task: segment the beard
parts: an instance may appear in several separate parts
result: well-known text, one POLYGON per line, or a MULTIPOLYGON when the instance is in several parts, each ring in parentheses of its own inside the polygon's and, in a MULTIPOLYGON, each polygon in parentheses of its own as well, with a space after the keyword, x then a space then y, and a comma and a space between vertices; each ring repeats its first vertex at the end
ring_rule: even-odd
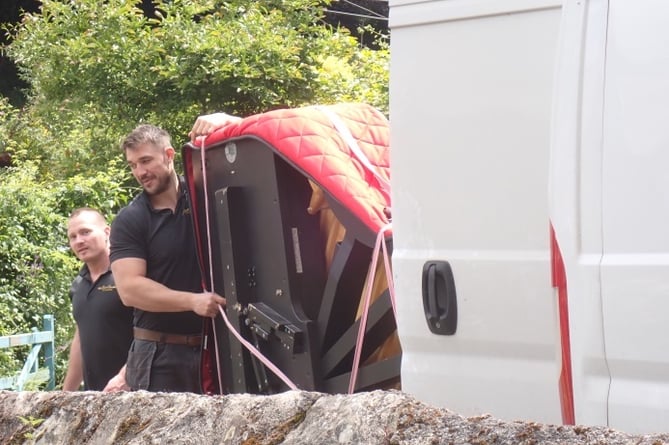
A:
POLYGON ((167 173, 162 176, 155 176, 153 186, 149 188, 143 185, 143 188, 146 194, 150 196, 160 195, 169 189, 171 184, 171 173, 167 173))

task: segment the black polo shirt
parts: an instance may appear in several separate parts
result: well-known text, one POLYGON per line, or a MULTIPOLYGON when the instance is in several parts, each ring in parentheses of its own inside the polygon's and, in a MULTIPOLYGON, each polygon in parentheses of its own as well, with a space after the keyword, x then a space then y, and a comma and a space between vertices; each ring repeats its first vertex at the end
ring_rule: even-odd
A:
MULTIPOLYGON (((153 208, 147 195, 143 191, 127 206, 121 210, 112 223, 110 240, 111 244, 111 262, 124 258, 140 258, 146 261, 146 276, 174 290, 193 292, 202 292, 201 274, 197 258, 194 234, 189 205, 183 181, 181 179, 178 202, 174 213, 169 209, 157 210, 153 208)), ((134 326, 162 332, 180 334, 200 334, 202 327, 202 318, 193 312, 149 312, 135 308, 134 319, 134 326)))
POLYGON ((115 376, 126 362, 128 351, 133 337, 132 330, 133 309, 122 304, 116 289, 112 274, 110 269, 102 275, 92 284, 89 269, 85 265, 73 282, 70 291, 74 318, 79 329, 80 343, 83 362, 83 372, 85 389, 99 391, 103 389, 111 378, 115 376))

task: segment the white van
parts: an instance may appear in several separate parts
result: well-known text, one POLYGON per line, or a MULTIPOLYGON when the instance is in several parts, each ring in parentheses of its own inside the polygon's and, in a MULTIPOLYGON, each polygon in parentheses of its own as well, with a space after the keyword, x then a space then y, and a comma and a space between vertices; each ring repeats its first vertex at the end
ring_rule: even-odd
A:
POLYGON ((505 419, 524 419, 552 423, 605 425, 630 432, 668 432, 669 422, 669 3, 665 0, 390 0, 391 56, 390 108, 393 186, 393 263, 398 306, 398 325, 403 351, 402 388, 425 401, 468 415, 487 413, 505 419))

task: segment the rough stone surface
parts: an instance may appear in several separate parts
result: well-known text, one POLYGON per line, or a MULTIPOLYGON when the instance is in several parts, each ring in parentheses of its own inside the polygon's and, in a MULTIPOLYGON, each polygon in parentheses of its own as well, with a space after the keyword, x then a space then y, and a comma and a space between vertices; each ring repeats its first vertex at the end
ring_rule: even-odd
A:
POLYGON ((669 443, 669 435, 632 435, 602 427, 564 426, 546 425, 530 422, 505 422, 486 416, 465 418, 447 410, 431 407, 406 394, 395 391, 377 391, 352 395, 332 395, 310 392, 293 391, 271 396, 240 395, 212 396, 139 392, 112 394, 89 392, 18 392, 0 391, 0 444, 240 444, 247 445, 310 444, 460 445, 535 444, 621 444, 656 445, 669 443))

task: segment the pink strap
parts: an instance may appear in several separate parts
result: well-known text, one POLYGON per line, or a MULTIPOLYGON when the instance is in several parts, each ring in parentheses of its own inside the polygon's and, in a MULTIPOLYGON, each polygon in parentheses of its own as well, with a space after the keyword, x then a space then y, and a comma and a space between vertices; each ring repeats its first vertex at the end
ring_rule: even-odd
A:
POLYGON ((317 109, 327 116, 343 140, 348 146, 351 152, 364 168, 374 176, 379 184, 380 190, 385 195, 386 199, 390 200, 390 182, 382 176, 374 165, 372 165, 368 158, 362 150, 346 124, 332 109, 318 105, 313 107, 317 109))
POLYGON ((361 316, 354 355, 354 359, 349 384, 348 393, 352 394, 355 390, 365 332, 375 275, 381 244, 383 247, 384 262, 392 308, 396 318, 396 308, 394 288, 389 258, 386 245, 384 238, 385 232, 391 228, 391 224, 387 224, 379 230, 377 236, 365 285, 363 312, 361 316))

